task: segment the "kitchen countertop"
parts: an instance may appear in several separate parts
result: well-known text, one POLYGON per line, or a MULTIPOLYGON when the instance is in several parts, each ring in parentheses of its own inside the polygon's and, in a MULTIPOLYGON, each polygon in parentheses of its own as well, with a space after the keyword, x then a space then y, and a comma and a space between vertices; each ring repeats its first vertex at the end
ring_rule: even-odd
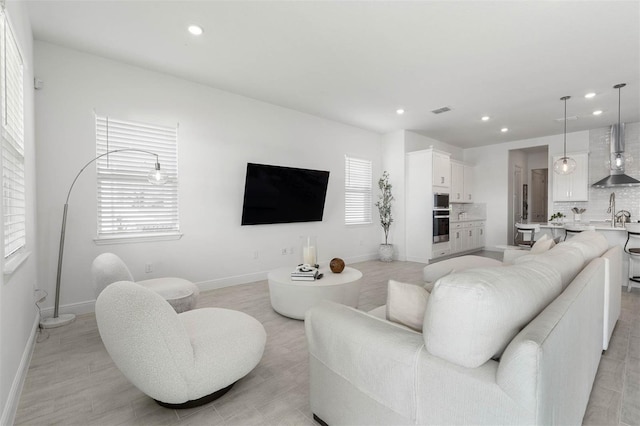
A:
POLYGON ((589 226, 595 226, 595 230, 600 231, 619 231, 626 232, 626 229, 623 227, 611 227, 610 222, 598 221, 592 221, 588 223, 567 222, 560 225, 553 224, 549 223, 545 224, 540 224, 541 228, 556 229, 564 229, 568 227, 575 230, 579 230, 584 227, 589 226))
POLYGON ((485 221, 486 219, 487 218, 475 217, 468 217, 464 219, 460 219, 452 218, 450 219, 450 223, 459 223, 466 222, 485 221))

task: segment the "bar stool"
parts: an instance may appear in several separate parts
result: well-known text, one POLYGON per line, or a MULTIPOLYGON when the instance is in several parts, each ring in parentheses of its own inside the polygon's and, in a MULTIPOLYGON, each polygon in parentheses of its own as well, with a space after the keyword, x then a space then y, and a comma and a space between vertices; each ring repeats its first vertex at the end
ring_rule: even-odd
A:
POLYGON ((635 274, 635 270, 636 262, 640 262, 640 223, 630 223, 626 225, 628 237, 624 247, 624 251, 629 254, 629 269, 627 291, 630 292, 632 287, 640 287, 640 276, 635 274), (627 247, 631 241, 632 247, 627 247))
POLYGON ((565 232, 565 236, 564 240, 566 241, 569 236, 574 236, 574 235, 584 231, 591 230, 595 230, 595 226, 593 225, 570 225, 568 224, 564 226, 565 232))
POLYGON ((535 233, 540 231, 540 224, 535 224, 515 223, 516 232, 514 238, 514 244, 517 246, 527 248, 531 248, 535 242, 535 233))

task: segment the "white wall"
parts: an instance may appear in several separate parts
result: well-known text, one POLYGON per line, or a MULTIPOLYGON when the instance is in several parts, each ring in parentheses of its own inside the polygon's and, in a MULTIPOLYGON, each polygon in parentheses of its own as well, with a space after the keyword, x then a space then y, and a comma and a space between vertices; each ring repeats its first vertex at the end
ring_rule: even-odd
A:
POLYGON ((90 272, 91 261, 101 252, 112 251, 122 257, 137 280, 170 275, 182 276, 208 288, 264 279, 268 270, 285 265, 293 266, 299 262, 300 235, 317 235, 321 263, 338 256, 349 262, 376 257, 381 232, 377 223, 368 226, 348 227, 344 225, 344 154, 372 160, 374 177, 381 175, 381 136, 377 134, 165 75, 42 42, 35 42, 36 77, 44 81, 44 88, 36 93, 36 129, 38 156, 39 250, 40 260, 39 281, 51 294, 54 287, 61 215, 66 192, 74 176, 83 164, 95 156, 94 111, 117 118, 167 125, 179 123, 179 192, 182 239, 174 241, 96 246, 96 207, 95 168, 88 168, 75 186, 70 201, 60 311, 91 311, 94 294, 90 272), (246 162, 253 162, 331 171, 323 222, 240 227, 246 162), (153 263, 154 272, 144 274, 145 263, 153 263), (294 248, 294 255, 280 255, 283 248, 294 248))
MULTIPOLYGON (((550 157, 563 153, 563 134, 504 143, 476 148, 472 148, 464 150, 464 161, 476 166, 474 171, 476 200, 487 204, 486 237, 486 249, 495 249, 497 245, 507 244, 508 240, 509 220, 508 214, 509 210, 509 150, 548 145, 550 157)), ((584 152, 589 150, 589 131, 584 131, 567 134, 567 152, 584 152)), ((549 188, 553 186, 553 173, 549 172, 549 188)))
POLYGON ((33 96, 33 42, 25 2, 7 2, 8 15, 22 54, 24 66, 25 167, 27 220, 26 224, 27 248, 32 253, 23 264, 11 275, 3 275, 0 279, 0 414, 0 424, 12 424, 22 383, 29 361, 38 319, 34 303, 34 290, 36 286, 36 267, 37 263, 35 214, 36 175, 35 158, 33 96))
MULTIPOLYGON (((394 245, 394 258, 405 261, 406 257, 405 237, 406 233, 405 218, 405 156, 404 131, 400 130, 383 136, 383 140, 382 163, 383 169, 389 172, 390 179, 394 200, 392 207, 393 222, 390 228, 389 237, 389 243, 394 245)), ((381 230, 382 236, 382 242, 385 236, 381 230)), ((374 219, 378 218, 376 217, 377 210, 374 214, 374 219)))

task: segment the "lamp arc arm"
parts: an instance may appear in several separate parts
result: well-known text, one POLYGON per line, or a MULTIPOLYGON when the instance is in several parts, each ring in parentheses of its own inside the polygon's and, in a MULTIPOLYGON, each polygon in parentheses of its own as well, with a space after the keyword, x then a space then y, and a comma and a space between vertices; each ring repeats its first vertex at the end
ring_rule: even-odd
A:
POLYGON ((108 151, 95 157, 84 165, 77 174, 72 182, 72 183, 67 194, 65 204, 68 204, 69 199, 73 188, 77 180, 85 169, 100 158, 110 154, 119 152, 128 151, 141 152, 146 153, 152 155, 156 157, 156 164, 159 164, 159 157, 156 153, 149 151, 140 149, 132 148, 122 148, 124 149, 119 149, 108 151))

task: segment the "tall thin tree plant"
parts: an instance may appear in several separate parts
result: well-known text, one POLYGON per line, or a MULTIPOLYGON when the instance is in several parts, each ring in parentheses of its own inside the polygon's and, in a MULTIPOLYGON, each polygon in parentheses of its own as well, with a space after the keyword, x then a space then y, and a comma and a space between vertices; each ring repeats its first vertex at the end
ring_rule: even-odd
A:
POLYGON ((378 209, 380 218, 380 223, 383 229, 385 237, 385 245, 388 245, 388 237, 390 226, 393 221, 391 209, 394 198, 392 194, 392 185, 389 181, 389 175, 387 171, 384 171, 381 178, 379 179, 378 184, 381 193, 379 196, 379 201, 375 204, 378 209))

